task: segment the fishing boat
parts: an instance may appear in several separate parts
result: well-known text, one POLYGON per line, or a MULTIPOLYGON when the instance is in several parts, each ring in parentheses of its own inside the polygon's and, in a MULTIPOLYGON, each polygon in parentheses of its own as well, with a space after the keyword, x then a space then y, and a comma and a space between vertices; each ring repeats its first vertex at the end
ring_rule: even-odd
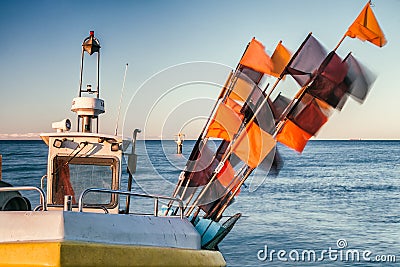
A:
POLYGON ((48 156, 47 175, 43 176, 41 186, 14 187, 3 181, 0 185, 0 266, 225 266, 225 260, 219 251, 202 249, 201 244, 201 236, 182 211, 182 200, 160 195, 131 193, 132 176, 136 169, 136 159, 135 148, 136 136, 141 130, 134 130, 132 139, 124 140, 118 136, 98 133, 99 115, 105 112, 104 100, 100 99, 99 74, 100 43, 92 31, 82 44, 82 54, 80 84, 78 97, 73 99, 71 111, 76 112, 78 118, 77 131, 71 132, 71 121, 67 119, 51 124, 57 132, 41 134, 41 138, 48 147, 48 156), (97 85, 94 89, 89 85, 83 90, 82 81, 85 54, 97 54, 97 85), (181 210, 177 214, 167 215, 161 214, 159 205, 164 201, 170 201, 181 210), (121 180, 123 155, 128 158, 127 169, 129 176, 128 190, 122 190, 121 180), (37 192, 40 199, 40 205, 31 208, 30 200, 22 196, 20 191, 32 190, 37 192), (135 206, 140 205, 141 201, 151 201, 153 207, 146 212, 140 214, 130 211, 131 201, 135 206), (121 209, 121 195, 126 197, 125 209, 121 209))
POLYGON ((340 111, 350 97, 361 103, 366 99, 373 81, 351 53, 342 59, 337 53, 337 49, 346 36, 368 41, 382 47, 386 41, 368 2, 363 10, 333 50, 328 52, 311 32, 293 54, 279 41, 271 58, 265 51, 264 45, 254 38, 250 41, 237 66, 229 75, 181 173, 171 196, 140 194, 131 191, 137 160, 135 152, 136 136, 141 130, 135 128, 130 139, 98 133, 99 117, 105 110, 104 102, 99 95, 99 62, 100 44, 93 32, 83 41, 79 95, 73 100, 71 110, 77 113, 77 132, 70 132, 71 122, 67 119, 52 124, 58 132, 42 134, 41 138, 49 147, 47 172, 40 187, 13 187, 3 181, 0 186, 0 265, 13 266, 220 266, 227 265, 218 247, 241 217, 241 213, 225 216, 225 211, 235 202, 243 186, 253 192, 260 184, 249 178, 256 169, 263 169, 265 176, 278 174, 282 166, 282 158, 277 149, 277 141, 301 154, 310 138, 314 137, 335 111, 340 111), (82 90, 83 65, 85 52, 91 55, 97 53, 97 84, 94 90, 91 85, 82 90), (291 76, 300 87, 294 98, 280 93, 272 101, 274 91, 285 76, 291 76), (40 197, 40 205, 32 208, 29 200, 19 193, 24 190, 36 190, 40 197), (153 201, 149 212, 139 213, 130 208, 131 199, 135 201, 136 208, 143 199, 153 201), (127 158, 128 185, 126 190, 122 190, 122 157, 127 158), (263 82, 265 76, 277 78, 271 88, 263 82), (121 204, 121 197, 126 197, 125 209, 121 204))

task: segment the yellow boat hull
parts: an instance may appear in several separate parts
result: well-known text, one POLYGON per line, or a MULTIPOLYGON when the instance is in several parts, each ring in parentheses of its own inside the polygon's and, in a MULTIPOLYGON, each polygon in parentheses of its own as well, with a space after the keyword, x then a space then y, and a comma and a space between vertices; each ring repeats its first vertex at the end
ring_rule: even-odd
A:
POLYGON ((138 246, 116 245, 82 242, 59 241, 57 242, 28 242, 0 243, 0 266, 79 266, 83 267, 88 266, 225 266, 226 263, 221 253, 217 251, 186 249, 158 247, 144 246, 138 246))

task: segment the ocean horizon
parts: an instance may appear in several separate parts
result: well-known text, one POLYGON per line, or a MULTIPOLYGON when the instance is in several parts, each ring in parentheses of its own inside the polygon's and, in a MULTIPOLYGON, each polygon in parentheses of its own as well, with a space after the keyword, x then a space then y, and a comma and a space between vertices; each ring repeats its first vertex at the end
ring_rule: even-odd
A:
MULTIPOLYGON (((349 138, 343 139, 337 138, 339 139, 331 138, 325 138, 327 139, 321 138, 312 138, 307 142, 314 141, 400 141, 400 138, 396 139, 390 138, 349 138)), ((43 140, 39 137, 31 138, 1 138, 0 136, 0 141, 41 141, 43 140)), ((144 141, 174 141, 174 139, 143 139, 138 136, 137 140, 144 141)), ((195 141, 198 139, 196 138, 192 139, 192 138, 188 139, 184 139, 184 141, 195 141)))

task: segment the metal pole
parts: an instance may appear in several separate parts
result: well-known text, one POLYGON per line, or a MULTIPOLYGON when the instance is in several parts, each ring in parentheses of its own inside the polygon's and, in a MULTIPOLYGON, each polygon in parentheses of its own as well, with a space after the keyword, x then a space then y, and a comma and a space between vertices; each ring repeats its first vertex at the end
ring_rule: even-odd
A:
MULTIPOLYGON (((137 138, 137 134, 141 132, 141 130, 139 129, 135 129, 133 133, 132 144, 131 150, 131 154, 133 155, 135 154, 137 138)), ((133 176, 133 171, 134 173, 136 169, 136 165, 135 166, 134 170, 130 170, 129 165, 130 164, 128 164, 127 168, 128 176, 129 174, 128 182, 128 186, 127 190, 130 192, 132 188, 133 176)), ((125 212, 127 214, 129 213, 130 205, 130 199, 131 195, 127 195, 126 199, 126 203, 125 212)), ((128 163, 129 163, 129 157, 128 159, 128 163)), ((135 165, 136 163, 135 161, 135 165)))
POLYGON ((157 217, 158 217, 158 206, 159 200, 156 196, 156 198, 154 198, 154 216, 157 217))
MULTIPOLYGON (((132 188, 132 183, 133 177, 131 172, 128 167, 127 170, 129 176, 128 181, 128 186, 127 191, 129 191, 130 192, 132 188)), ((130 195, 127 195, 126 200, 125 214, 128 214, 129 213, 130 205, 130 195)))
POLYGON ((99 81, 100 77, 99 79, 100 75, 100 48, 99 51, 96 53, 98 53, 97 62, 97 82, 96 95, 98 99, 99 97, 99 88, 100 88, 99 84, 100 80, 99 81))
POLYGON ((123 82, 120 98, 118 110, 117 119, 116 123, 115 136, 117 136, 118 130, 119 117, 120 115, 121 106, 123 95, 125 84, 127 72, 128 67, 128 63, 127 62, 124 74, 123 82))
POLYGON ((72 195, 65 195, 64 198, 64 211, 72 211, 72 195))
POLYGON ((84 56, 84 47, 82 46, 81 64, 80 69, 80 75, 79 90, 79 97, 81 97, 81 91, 83 79, 83 72, 84 56))

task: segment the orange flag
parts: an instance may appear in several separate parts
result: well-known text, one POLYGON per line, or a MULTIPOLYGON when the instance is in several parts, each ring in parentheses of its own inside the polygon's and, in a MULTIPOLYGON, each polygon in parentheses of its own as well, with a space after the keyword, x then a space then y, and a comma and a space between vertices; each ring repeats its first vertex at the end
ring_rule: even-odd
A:
MULTIPOLYGON (((232 193, 234 191, 235 191, 238 186, 237 181, 236 184, 232 183, 232 182, 235 177, 235 171, 228 160, 226 161, 225 162, 223 167, 221 170, 217 175, 218 181, 226 188, 231 188, 232 193)), ((240 187, 239 189, 235 195, 238 195, 240 192, 240 187)))
POLYGON ((274 148, 276 143, 272 136, 263 130, 253 121, 249 126, 244 129, 238 137, 232 148, 232 152, 236 154, 239 158, 252 168, 256 168, 263 160, 268 153, 274 148))
MULTIPOLYGON (((207 131, 206 137, 212 137, 221 138, 228 141, 231 141, 238 130, 241 124, 241 119, 237 113, 231 108, 227 105, 223 103, 220 103, 213 119, 208 128, 208 133, 207 131)), ((229 106, 233 104, 229 102, 229 106)))
POLYGON ((267 54, 265 51, 265 48, 262 43, 253 38, 250 43, 245 53, 240 61, 240 65, 241 64, 259 72, 264 72, 262 73, 270 74, 272 69, 273 69, 273 64, 271 59, 267 54))
POLYGON ((243 119, 243 115, 240 112, 242 108, 242 106, 240 105, 235 101, 229 97, 226 100, 225 105, 227 106, 235 112, 237 116, 239 116, 240 119, 243 119))
POLYGON ((227 161, 225 161, 224 165, 221 170, 217 175, 218 179, 223 186, 226 187, 230 186, 231 182, 235 175, 235 172, 228 159, 227 161))
POLYGON ((280 41, 275 49, 275 50, 272 55, 271 58, 273 65, 273 66, 272 70, 270 74, 275 77, 280 77, 281 73, 282 73, 289 62, 291 57, 291 53, 286 47, 282 45, 282 41, 280 41))
POLYGON ((359 15, 353 23, 348 29, 345 35, 354 38, 356 37, 363 41, 368 41, 380 47, 384 46, 387 42, 383 33, 370 6, 370 2, 368 2, 359 15))
POLYGON ((286 120, 286 121, 283 127, 276 137, 276 140, 281 143, 301 153, 303 150, 308 141, 312 136, 312 135, 303 130, 290 120, 286 120))

